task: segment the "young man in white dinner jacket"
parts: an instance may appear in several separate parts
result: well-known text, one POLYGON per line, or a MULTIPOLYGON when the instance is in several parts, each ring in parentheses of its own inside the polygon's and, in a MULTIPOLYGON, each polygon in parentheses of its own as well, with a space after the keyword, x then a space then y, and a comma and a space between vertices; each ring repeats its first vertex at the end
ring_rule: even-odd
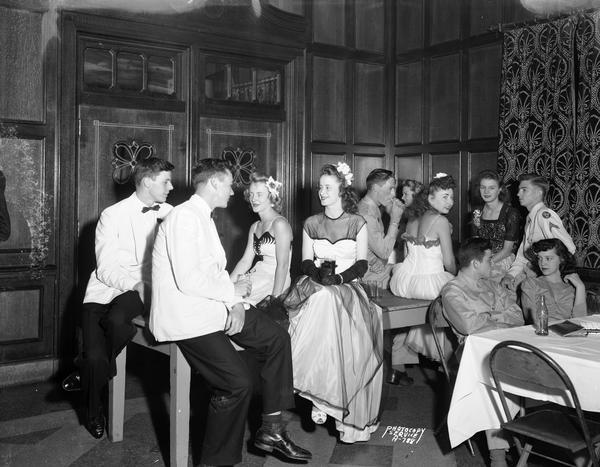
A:
POLYGON ((169 193, 173 188, 171 181, 171 173, 174 167, 170 162, 154 157, 138 161, 133 173, 136 190, 131 196, 107 208, 102 212, 96 228, 95 237, 96 269, 92 272, 87 286, 82 309, 82 352, 80 365, 81 381, 86 407, 86 428, 96 438, 102 437, 106 425, 101 402, 102 393, 109 379, 116 374, 115 358, 135 334, 135 327, 131 322, 134 317, 144 313, 144 302, 149 295, 151 276, 151 253, 158 224, 173 208, 165 202, 169 193))
POLYGON ((176 207, 161 225, 154 245, 152 271, 153 281, 150 329, 158 341, 175 341, 192 368, 202 376, 212 392, 202 451, 202 462, 206 465, 232 465, 241 461, 247 413, 252 391, 252 376, 246 363, 232 345, 231 341, 242 347, 261 363, 260 377, 262 389, 263 422, 254 439, 255 446, 266 451, 277 451, 293 460, 307 460, 312 457, 310 452, 294 444, 284 428, 281 411, 294 406, 291 349, 288 333, 265 314, 244 302, 243 297, 250 293, 250 284, 247 277, 242 276, 234 284, 225 268, 227 260, 212 215, 213 208, 225 208, 233 192, 232 187, 233 178, 228 163, 219 159, 202 159, 192 171, 192 181, 195 191, 189 200, 176 207))

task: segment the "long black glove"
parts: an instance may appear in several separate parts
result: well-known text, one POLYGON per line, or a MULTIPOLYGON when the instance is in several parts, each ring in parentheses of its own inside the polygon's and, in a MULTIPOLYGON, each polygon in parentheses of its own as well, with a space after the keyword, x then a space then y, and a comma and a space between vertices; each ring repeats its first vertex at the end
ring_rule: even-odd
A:
POLYGON ((321 283, 324 285, 338 285, 352 281, 353 279, 362 277, 366 273, 368 269, 368 264, 367 260, 359 260, 350 267, 341 273, 333 275, 327 276, 321 279, 321 283))
POLYGON ((309 277, 316 282, 320 283, 321 281, 319 270, 316 266, 312 260, 308 259, 302 262, 301 267, 301 272, 309 277))

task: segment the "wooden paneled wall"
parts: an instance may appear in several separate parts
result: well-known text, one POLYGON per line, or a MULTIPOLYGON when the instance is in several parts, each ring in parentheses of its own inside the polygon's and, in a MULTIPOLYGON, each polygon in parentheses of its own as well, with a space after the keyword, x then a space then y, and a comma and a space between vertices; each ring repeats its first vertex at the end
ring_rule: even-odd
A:
POLYGON ((498 0, 451 2, 443 0, 404 0, 394 3, 396 7, 394 66, 395 74, 395 111, 394 166, 398 178, 413 178, 426 183, 438 172, 449 173, 456 179, 455 206, 448 216, 454 227, 454 239, 459 240, 465 237, 465 223, 470 210, 468 196, 470 179, 485 168, 496 169, 499 95, 501 72, 501 35, 490 31, 490 27, 503 23, 525 20, 530 16, 517 2, 498 0))
MULTIPOLYGON (((364 192, 366 174, 375 167, 384 167, 394 171, 398 179, 412 178, 427 183, 436 172, 452 174, 458 185, 455 195, 455 207, 449 217, 454 226, 454 237, 457 241, 465 236, 464 223, 469 210, 468 197, 469 180, 481 170, 496 167, 498 106, 501 65, 501 35, 490 31, 490 26, 528 19, 531 15, 523 9, 518 1, 496 0, 449 1, 445 0, 386 0, 376 1, 344 0, 335 2, 311 2, 309 16, 312 20, 312 39, 308 63, 311 106, 309 144, 305 162, 311 169, 306 172, 305 186, 314 190, 319 167, 326 162, 346 161, 352 166, 359 191, 364 192)), ((304 215, 319 211, 316 195, 312 194, 304 215)))
MULTIPOLYGON (((220 157, 224 147, 251 147, 257 154, 256 167, 284 181, 286 208, 292 212, 296 170, 291 158, 304 149, 304 48, 306 25, 303 0, 275 0, 262 3, 262 14, 257 18, 249 2, 246 8, 220 8, 221 17, 207 19, 203 9, 180 15, 134 15, 129 13, 58 11, 55 3, 44 0, 0 0, 0 168, 6 178, 6 196, 12 227, 10 239, 0 242, 0 386, 45 379, 59 372, 73 371, 73 357, 78 349, 76 333, 83 292, 94 263, 94 229, 100 210, 131 193, 131 185, 116 185, 114 176, 120 163, 114 148, 128 149, 120 153, 126 166, 139 147, 152 146, 157 155, 173 161, 175 190, 168 199, 176 205, 189 196, 190 167, 198 157, 220 157), (225 102, 210 109, 205 93, 206 57, 217 57, 254 67, 279 70, 282 80, 278 90, 285 105, 264 105, 260 102, 225 102)), ((230 216, 221 217, 223 242, 235 262, 246 242, 251 212, 239 192, 236 201, 247 216, 235 224, 230 216)))
MULTIPOLYGON (((457 240, 464 234, 462 226, 468 207, 466 194, 469 178, 483 168, 495 166, 497 145, 498 95, 500 73, 501 35, 487 31, 491 25, 529 19, 517 0, 264 0, 262 15, 257 19, 251 9, 222 9, 222 28, 197 12, 170 18, 122 12, 98 26, 104 12, 78 18, 77 26, 48 7, 57 3, 44 0, 0 0, 0 146, 0 168, 7 176, 7 198, 16 235, 0 245, 0 384, 26 377, 40 379, 54 372, 60 354, 70 366, 74 341, 73 325, 80 302, 76 294, 78 258, 78 197, 87 187, 78 183, 78 147, 89 128, 78 129, 79 110, 120 107, 177 113, 175 125, 188 133, 177 135, 178 165, 187 172, 194 156, 208 147, 206 129, 255 135, 272 134, 274 143, 265 150, 266 169, 287 181, 286 201, 293 226, 299 227, 303 219, 320 209, 315 190, 319 170, 323 163, 345 161, 353 168, 357 191, 364 193, 366 175, 377 166, 394 170, 398 177, 428 181, 432 173, 450 172, 459 184, 456 207, 450 216, 457 240), (155 108, 152 95, 128 101, 121 96, 108 97, 81 86, 75 73, 79 31, 102 36, 102 41, 124 34, 133 41, 149 42, 149 50, 174 48, 182 51, 181 82, 188 91, 155 108), (204 53, 246 58, 250 54, 285 66, 285 111, 270 119, 259 113, 227 115, 206 113, 201 74, 204 53), (14 369, 22 363, 28 368, 28 376, 14 369), (32 253, 36 259, 35 267, 30 267, 32 253)), ((177 174, 181 186, 187 175, 177 174)))
POLYGON ((312 19, 312 41, 308 62, 310 113, 308 131, 309 148, 303 161, 304 167, 311 167, 305 173, 306 201, 300 214, 305 217, 321 209, 314 187, 318 186, 318 175, 323 164, 344 161, 350 165, 355 175, 354 185, 361 194, 365 192, 365 177, 372 169, 384 166, 392 167, 392 159, 385 156, 390 152, 390 94, 388 90, 389 61, 387 57, 386 33, 389 22, 386 18, 386 10, 389 6, 385 0, 358 1, 346 0, 333 2, 309 2, 307 16, 312 19))
MULTIPOLYGON (((56 13, 26 1, 13 8, 0 4, 0 143, 0 168, 6 180, 5 196, 12 230, 8 239, 0 243, 0 362, 20 362, 36 360, 28 365, 31 371, 47 376, 52 373, 56 362, 51 359, 39 360, 53 356, 56 346, 56 323, 55 306, 57 294, 57 227, 59 222, 56 208, 59 197, 56 181, 55 137, 57 48, 56 43, 56 13)), ((0 364, 0 381, 9 379, 15 384, 21 377, 0 364)))

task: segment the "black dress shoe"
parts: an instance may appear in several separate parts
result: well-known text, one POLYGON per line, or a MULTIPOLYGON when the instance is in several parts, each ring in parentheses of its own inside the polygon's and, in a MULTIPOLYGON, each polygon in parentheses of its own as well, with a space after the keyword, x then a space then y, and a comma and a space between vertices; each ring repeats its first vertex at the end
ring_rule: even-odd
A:
POLYGON ((405 372, 401 372, 397 370, 393 370, 389 375, 387 381, 388 384, 404 386, 409 386, 413 384, 414 380, 405 372))
POLYGON ((61 385, 62 389, 69 392, 76 391, 80 391, 82 388, 80 375, 78 371, 74 371, 67 376, 62 382, 61 385))
POLYGON ((285 431, 272 431, 261 427, 256 434, 254 445, 260 449, 269 452, 277 451, 288 458, 295 460, 309 460, 313 457, 309 451, 298 446, 290 439, 289 434, 285 431))
POLYGON ((86 428, 94 438, 99 439, 103 437, 104 433, 105 423, 105 419, 103 415, 98 415, 100 416, 93 417, 89 419, 86 424, 86 428))

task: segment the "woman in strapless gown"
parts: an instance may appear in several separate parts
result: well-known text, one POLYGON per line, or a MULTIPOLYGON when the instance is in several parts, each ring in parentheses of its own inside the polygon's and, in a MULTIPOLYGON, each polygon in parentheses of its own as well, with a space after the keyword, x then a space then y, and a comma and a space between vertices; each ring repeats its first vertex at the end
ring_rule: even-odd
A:
POLYGON ((254 305, 269 295, 280 296, 290 285, 290 276, 289 269, 291 257, 291 249, 292 233, 290 225, 284 217, 279 214, 282 200, 280 193, 281 183, 263 174, 255 173, 251 175, 251 183, 245 192, 245 196, 254 212, 259 215, 260 220, 252 224, 249 231, 248 241, 244 254, 229 276, 235 282, 239 275, 246 274, 250 277, 251 289, 250 295, 244 298, 247 302, 254 305))
MULTIPOLYGON (((428 188, 423 190, 415 199, 412 205, 407 208, 409 219, 406 230, 402 236, 406 242, 406 253, 405 260, 395 266, 390 283, 391 293, 406 298, 432 300, 436 298, 445 284, 454 277, 456 270, 451 237, 451 225, 445 216, 453 206, 454 180, 445 174, 438 174, 431 182, 428 188)), ((408 334, 395 335, 392 355, 393 367, 399 367, 407 363, 418 363, 418 353, 437 360, 438 353, 428 325, 412 326, 408 334)), ((447 348, 442 332, 438 336, 447 348)))
POLYGON ((302 249, 302 270, 304 274, 290 291, 284 303, 289 311, 294 381, 294 387, 298 394, 313 403, 312 418, 315 423, 324 423, 328 415, 334 419, 342 442, 367 441, 377 428, 382 386, 382 364, 383 338, 380 307, 370 301, 358 281, 367 270, 368 239, 365 220, 357 213, 357 198, 348 186, 352 176, 346 164, 324 165, 320 179, 319 197, 325 212, 310 217, 304 222, 302 249))

